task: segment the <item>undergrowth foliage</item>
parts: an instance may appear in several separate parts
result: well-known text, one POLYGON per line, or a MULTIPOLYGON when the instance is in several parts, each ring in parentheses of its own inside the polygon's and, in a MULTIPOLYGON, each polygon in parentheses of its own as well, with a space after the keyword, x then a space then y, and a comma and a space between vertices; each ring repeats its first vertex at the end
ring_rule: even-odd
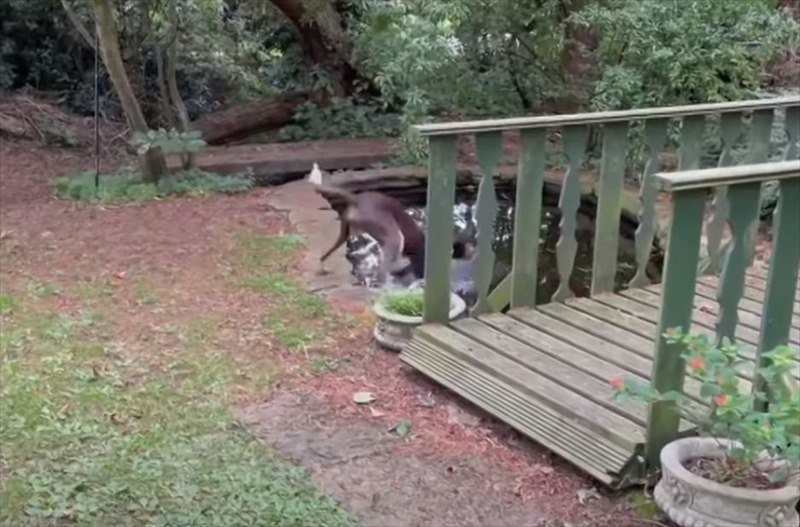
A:
MULTIPOLYGON (((306 474, 276 456, 235 423, 228 404, 239 369, 228 354, 217 350, 207 324, 200 329, 177 326, 183 344, 179 350, 169 350, 169 362, 150 364, 147 358, 134 359, 107 341, 107 322, 90 312, 54 313, 44 299, 5 296, 0 296, 0 361, 0 444, 0 525, 10 527, 25 525, 167 525, 177 527, 247 525, 351 527, 355 522, 312 487, 306 474)), ((153 360, 166 350, 160 349, 149 355, 153 360)))
POLYGON ((781 346, 763 354, 769 365, 756 368, 755 374, 764 380, 764 390, 752 394, 749 387, 742 387, 742 378, 752 363, 742 358, 737 348, 726 339, 718 346, 711 343, 706 335, 688 334, 674 328, 663 335, 668 343, 681 345, 682 355, 691 375, 701 383, 700 396, 708 405, 708 414, 698 412, 698 407, 690 397, 680 392, 660 393, 648 385, 631 378, 616 378, 611 381, 615 399, 619 401, 639 400, 644 402, 671 401, 678 405, 674 408, 698 426, 701 433, 705 436, 732 440, 736 445, 726 448, 724 461, 715 467, 710 476, 719 482, 739 486, 752 484, 753 471, 766 456, 784 461, 786 466, 772 463, 763 470, 773 482, 783 483, 800 474, 800 392, 792 375, 797 369, 798 351, 787 346, 781 346), (759 409, 758 403, 766 403, 766 410, 759 409))
POLYGON ((423 315, 424 307, 424 301, 423 292, 421 291, 399 292, 390 292, 382 295, 379 301, 383 304, 388 311, 394 313, 405 316, 413 316, 417 317, 423 315))
POLYGON ((225 176, 196 169, 181 171, 162 179, 156 184, 142 182, 138 173, 131 168, 111 175, 101 175, 99 188, 95 189, 95 172, 91 170, 82 172, 75 175, 58 178, 52 182, 57 197, 67 200, 112 203, 138 202, 180 196, 200 197, 215 194, 232 194, 246 191, 253 187, 253 180, 245 175, 225 176))

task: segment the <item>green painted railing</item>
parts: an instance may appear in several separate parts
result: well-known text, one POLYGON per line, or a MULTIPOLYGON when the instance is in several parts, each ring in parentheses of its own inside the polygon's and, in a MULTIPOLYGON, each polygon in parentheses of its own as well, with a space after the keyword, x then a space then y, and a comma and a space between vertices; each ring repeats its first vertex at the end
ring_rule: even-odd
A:
MULTIPOLYGON (((666 147, 670 122, 680 121, 678 168, 684 170, 699 169, 709 117, 719 117, 719 139, 722 144, 719 167, 735 164, 733 149, 746 129, 745 120, 750 119, 745 163, 765 162, 769 157, 772 125, 777 111, 785 112, 785 127, 790 140, 784 159, 796 159, 799 153, 796 144, 800 136, 800 96, 736 102, 604 112, 423 125, 417 127, 418 132, 429 139, 430 153, 427 198, 426 278, 424 319, 428 322, 446 322, 449 309, 450 249, 454 230, 452 212, 455 196, 459 138, 474 135, 478 163, 481 173, 477 203, 477 252, 474 270, 477 298, 473 314, 513 307, 533 306, 536 301, 538 252, 547 138, 549 131, 560 130, 563 153, 569 162, 562 183, 559 205, 562 213, 559 239, 556 246, 559 286, 551 300, 560 301, 574 295, 568 284, 573 271, 578 244, 576 238, 576 216, 581 196, 580 168, 584 160, 590 127, 602 128, 602 155, 597 185, 597 209, 592 267, 591 295, 608 292, 615 288, 629 131, 633 123, 644 123, 644 137, 648 158, 640 178, 639 224, 635 238, 636 272, 629 286, 643 286, 649 282, 646 271, 657 230, 656 199, 658 194, 653 178, 666 147), (495 254, 492 246, 497 206, 494 179, 503 160, 502 134, 507 131, 519 131, 512 267, 510 273, 491 291, 495 254)), ((723 234, 730 201, 725 184, 715 188, 715 213, 707 228, 707 268, 717 271, 724 254, 723 234)), ((752 259, 752 248, 744 251, 752 259)))
MULTIPOLYGON (((800 262, 800 160, 655 174, 651 178, 658 189, 673 193, 673 220, 669 228, 662 292, 660 316, 651 386, 660 391, 682 390, 686 366, 680 355, 680 344, 669 344, 662 335, 666 330, 676 327, 688 332, 691 323, 707 193, 710 189, 727 188, 728 207, 723 220, 729 223, 732 231, 731 243, 721 265, 721 277, 717 293, 719 308, 715 336, 720 341, 725 337, 736 343, 735 332, 738 320, 738 307, 745 289, 745 272, 748 266, 749 239, 758 220, 761 186, 768 181, 777 181, 779 185, 779 201, 773 226, 773 245, 769 265, 756 361, 762 363, 761 354, 789 342, 794 300, 800 262)), ((645 453, 648 466, 657 466, 659 453, 662 447, 677 436, 680 417, 673 409, 671 402, 658 402, 650 405, 645 453)), ((761 390, 763 380, 755 379, 752 390, 761 390)))

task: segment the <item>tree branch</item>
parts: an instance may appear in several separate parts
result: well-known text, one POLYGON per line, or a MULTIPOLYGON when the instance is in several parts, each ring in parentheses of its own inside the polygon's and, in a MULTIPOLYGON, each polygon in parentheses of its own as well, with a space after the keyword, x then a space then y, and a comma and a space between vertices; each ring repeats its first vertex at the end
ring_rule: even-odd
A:
POLYGON ((77 15, 70 6, 67 0, 61 0, 61 3, 65 11, 68 18, 89 47, 93 50, 96 51, 93 38, 81 21, 77 15))

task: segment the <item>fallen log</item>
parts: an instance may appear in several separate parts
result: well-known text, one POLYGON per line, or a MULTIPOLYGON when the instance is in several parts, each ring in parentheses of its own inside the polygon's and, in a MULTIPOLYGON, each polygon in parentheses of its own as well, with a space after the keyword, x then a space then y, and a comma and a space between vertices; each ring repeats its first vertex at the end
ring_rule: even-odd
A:
MULTIPOLYGON (((315 162, 325 171, 365 169, 388 162, 393 155, 397 144, 396 140, 388 138, 353 139, 307 142, 234 145, 206 147, 196 154, 195 161, 198 169, 225 175, 246 174, 253 178, 257 185, 277 185, 305 177, 309 172, 315 162)), ((181 156, 170 155, 167 160, 168 166, 171 170, 181 170, 181 156)))
POLYGON ((206 115, 193 122, 191 126, 193 130, 200 131, 205 142, 210 145, 219 145, 246 138, 257 133, 274 130, 290 124, 293 120, 296 109, 311 96, 307 93, 290 93, 280 95, 274 98, 235 106, 206 115))

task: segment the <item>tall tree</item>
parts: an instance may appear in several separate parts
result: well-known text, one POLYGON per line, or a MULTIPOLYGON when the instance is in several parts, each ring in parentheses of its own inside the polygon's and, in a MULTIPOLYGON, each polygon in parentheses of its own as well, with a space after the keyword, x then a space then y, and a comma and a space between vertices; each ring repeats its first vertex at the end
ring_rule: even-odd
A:
MULTIPOLYGON (((148 132, 148 126, 139 103, 133 91, 125 68, 120 49, 118 32, 111 0, 94 0, 96 25, 98 33, 103 60, 130 127, 133 131, 144 133, 148 132)), ((159 148, 150 148, 141 156, 141 168, 144 182, 157 183, 161 177, 167 174, 167 169, 165 157, 159 148)))
POLYGON ((342 14, 338 10, 334 0, 269 0, 293 25, 300 39, 305 57, 313 65, 320 68, 329 78, 334 96, 346 96, 352 93, 357 72, 351 63, 352 43, 344 25, 342 14))

